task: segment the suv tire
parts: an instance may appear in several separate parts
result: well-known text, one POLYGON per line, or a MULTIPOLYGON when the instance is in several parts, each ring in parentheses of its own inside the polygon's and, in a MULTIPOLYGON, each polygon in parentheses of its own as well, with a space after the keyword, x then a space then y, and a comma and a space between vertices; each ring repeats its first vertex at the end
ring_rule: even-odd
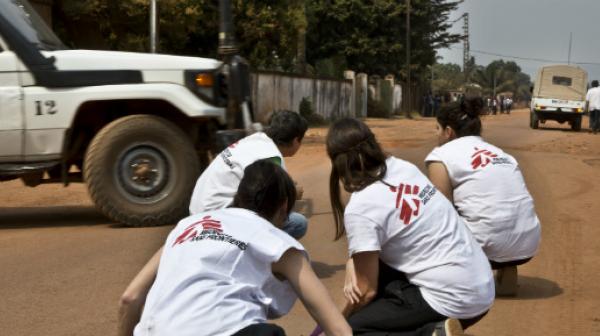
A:
POLYGON ((196 179, 200 172, 200 165, 198 156, 188 136, 174 124, 160 117, 149 115, 133 115, 117 119, 106 126, 93 138, 86 152, 83 173, 92 199, 100 211, 112 220, 131 226, 150 226, 171 224, 188 215, 189 202, 196 179))

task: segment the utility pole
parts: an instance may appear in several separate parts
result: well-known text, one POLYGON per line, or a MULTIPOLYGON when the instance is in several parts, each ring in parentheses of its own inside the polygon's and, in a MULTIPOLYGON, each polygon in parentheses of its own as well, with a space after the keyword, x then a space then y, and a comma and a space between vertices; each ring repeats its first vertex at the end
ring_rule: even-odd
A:
POLYGON ((151 0, 150 3, 150 52, 152 53, 156 53, 157 49, 158 34, 157 19, 157 0, 151 0))
POLYGON ((464 38, 463 43, 463 69, 465 76, 465 84, 469 83, 469 71, 468 66, 470 59, 469 25, 469 13, 464 13, 463 16, 464 20, 463 29, 464 38))
POLYGON ((406 0, 406 50, 407 89, 407 106, 406 112, 405 114, 408 119, 412 118, 411 114, 412 110, 411 98, 411 71, 410 67, 411 63, 410 59, 411 57, 410 31, 410 18, 411 4, 410 0, 406 0))
POLYGON ((569 66, 571 62, 571 58, 572 42, 572 35, 573 35, 571 31, 570 36, 569 44, 568 57, 568 62, 569 66))

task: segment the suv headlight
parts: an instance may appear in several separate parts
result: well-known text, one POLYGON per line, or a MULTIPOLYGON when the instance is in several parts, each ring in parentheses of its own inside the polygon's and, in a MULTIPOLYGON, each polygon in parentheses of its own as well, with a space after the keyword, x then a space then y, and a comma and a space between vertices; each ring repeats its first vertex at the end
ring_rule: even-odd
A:
POLYGON ((226 98, 223 99, 220 88, 222 85, 222 77, 218 69, 216 70, 186 70, 184 75, 185 77, 185 85, 197 96, 201 99, 213 105, 222 107, 226 105, 226 98))

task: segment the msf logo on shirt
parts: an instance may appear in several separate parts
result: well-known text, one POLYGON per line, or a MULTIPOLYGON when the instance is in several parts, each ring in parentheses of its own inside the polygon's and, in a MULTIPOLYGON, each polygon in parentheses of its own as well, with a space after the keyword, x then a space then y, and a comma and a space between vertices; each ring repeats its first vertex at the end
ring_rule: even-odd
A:
POLYGON ((471 164, 473 169, 483 168, 485 167, 495 159, 493 158, 497 158, 497 155, 488 150, 484 149, 479 150, 476 146, 475 149, 475 153, 471 156, 472 160, 471 164))
POLYGON ((201 228, 201 233, 211 233, 208 231, 213 231, 216 233, 223 233, 220 221, 215 220, 211 219, 211 216, 205 216, 202 220, 194 223, 187 227, 184 231, 174 242, 173 246, 180 244, 197 236, 198 234, 198 228, 201 228))
POLYGON ((223 242, 231 244, 237 247, 242 251, 247 249, 248 243, 243 242, 236 239, 230 235, 224 233, 222 229, 221 222, 215 219, 212 219, 211 216, 205 216, 201 220, 190 225, 176 239, 172 246, 172 247, 187 242, 199 242, 208 240, 210 241, 223 242))
POLYGON ((400 210, 400 218, 404 223, 406 225, 410 224, 411 218, 414 216, 418 216, 421 203, 421 199, 419 196, 419 186, 413 186, 406 184, 401 184, 397 187, 390 187, 390 191, 397 193, 396 202, 396 208, 400 210))

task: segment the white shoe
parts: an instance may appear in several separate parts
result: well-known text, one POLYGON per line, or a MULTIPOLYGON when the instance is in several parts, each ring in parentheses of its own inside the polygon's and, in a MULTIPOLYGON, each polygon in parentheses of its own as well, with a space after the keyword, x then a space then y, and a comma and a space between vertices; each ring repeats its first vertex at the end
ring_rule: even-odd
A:
POLYGON ((518 282, 518 274, 516 266, 510 266, 498 269, 495 278, 496 288, 496 296, 516 296, 518 287, 517 280, 518 282))
POLYGON ((449 318, 442 322, 437 323, 432 336, 460 336, 464 335, 462 326, 458 320, 449 318))

